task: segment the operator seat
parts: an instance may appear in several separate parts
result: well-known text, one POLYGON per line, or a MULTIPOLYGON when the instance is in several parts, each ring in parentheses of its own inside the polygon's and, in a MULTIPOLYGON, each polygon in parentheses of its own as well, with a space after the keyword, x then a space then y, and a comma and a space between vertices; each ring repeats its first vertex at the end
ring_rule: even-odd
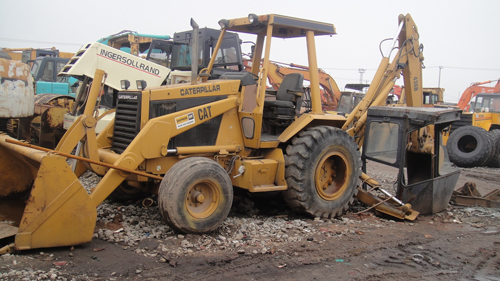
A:
POLYGON ((276 94, 276 100, 264 100, 264 118, 290 119, 293 119, 300 114, 302 99, 302 95, 304 94, 303 83, 304 76, 299 73, 293 73, 285 76, 277 92, 275 91, 265 93, 270 94, 276 94))

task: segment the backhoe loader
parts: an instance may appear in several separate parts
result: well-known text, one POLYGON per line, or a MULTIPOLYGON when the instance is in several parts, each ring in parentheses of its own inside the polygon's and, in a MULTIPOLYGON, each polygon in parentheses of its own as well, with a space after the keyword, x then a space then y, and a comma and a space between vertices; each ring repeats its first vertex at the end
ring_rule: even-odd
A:
MULTIPOLYGON (((106 74, 101 69, 96 71, 85 110, 63 137, 54 151, 43 151, 5 136, 0 136, 0 156, 6 157, 4 162, 15 163, 26 168, 22 173, 26 180, 22 184, 0 182, 3 195, 15 190, 32 190, 17 229, 13 227, 10 234, 15 236, 15 242, 3 248, 3 252, 38 248, 81 244, 91 240, 96 220, 96 207, 118 188, 135 189, 156 193, 161 214, 171 229, 186 233, 205 233, 216 229, 227 217, 233 201, 233 187, 253 192, 281 191, 286 201, 295 211, 313 216, 327 218, 341 215, 353 200, 362 172, 362 164, 357 143, 363 137, 366 109, 379 102, 378 98, 362 101, 356 110, 359 118, 350 120, 341 115, 324 113, 321 104, 314 36, 335 35, 335 27, 330 24, 272 14, 259 16, 251 14, 247 17, 219 21, 221 34, 213 52, 217 54, 226 31, 249 33, 257 37, 251 72, 229 72, 214 80, 207 80, 217 56, 213 55, 207 67, 191 80, 191 84, 168 85, 148 88, 141 80, 135 81, 140 89, 119 91, 115 119, 96 137, 95 125, 99 118, 93 108, 106 74), (266 82, 270 61, 271 43, 274 38, 292 39, 299 38, 306 39, 308 54, 311 95, 310 108, 301 111, 303 91, 303 76, 296 73, 287 75, 277 92, 266 91, 266 82), (88 169, 103 177, 89 195, 77 178, 88 169), (79 160, 73 171, 66 162, 68 157, 79 160), (78 155, 70 155, 80 141, 83 147, 78 155), (351 120, 358 120, 349 132, 345 131, 351 120), (266 100, 266 95, 275 95, 275 100, 266 100)), ((366 94, 371 98, 388 93, 401 71, 410 82, 417 96, 421 88, 419 71, 421 57, 415 25, 409 14, 399 17, 400 28, 398 32, 401 51, 393 63, 389 65, 387 56, 383 59, 372 94, 366 94), (415 69, 407 70, 414 56, 418 63, 415 69)), ((194 41, 191 62, 197 62, 197 45, 194 41)), ((191 20, 195 35, 198 31, 197 23, 191 20)), ((372 178, 364 181, 377 186, 372 178)))

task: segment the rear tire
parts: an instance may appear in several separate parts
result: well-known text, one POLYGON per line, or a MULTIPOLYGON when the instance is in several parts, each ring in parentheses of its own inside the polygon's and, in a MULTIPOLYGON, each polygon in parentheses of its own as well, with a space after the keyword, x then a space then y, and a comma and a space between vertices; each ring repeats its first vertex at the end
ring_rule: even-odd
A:
POLYGON ((493 148, 492 152, 493 156, 491 160, 487 163, 487 166, 494 168, 500 168, 500 129, 496 129, 489 132, 490 136, 492 140, 494 148, 493 148))
POLYGON ((361 161, 358 148, 353 139, 344 131, 338 128, 326 126, 318 126, 303 131, 292 139, 292 144, 286 148, 285 162, 286 166, 285 175, 289 190, 283 191, 286 202, 296 211, 318 217, 329 218, 342 215, 343 211, 347 210, 349 203, 353 202, 359 177, 361 173, 361 161))
POLYGON ((473 126, 464 126, 455 130, 449 137, 446 145, 449 156, 451 162, 460 167, 476 167, 483 166, 491 160, 493 147, 491 140, 487 134, 487 131, 482 128, 473 126))
POLYGON ((212 231, 219 227, 226 218, 229 213, 232 204, 233 196, 233 190, 232 183, 226 171, 216 162, 207 158, 199 157, 192 157, 180 161, 174 165, 167 173, 161 182, 158 194, 158 203, 161 214, 171 228, 179 232, 199 234, 212 231))

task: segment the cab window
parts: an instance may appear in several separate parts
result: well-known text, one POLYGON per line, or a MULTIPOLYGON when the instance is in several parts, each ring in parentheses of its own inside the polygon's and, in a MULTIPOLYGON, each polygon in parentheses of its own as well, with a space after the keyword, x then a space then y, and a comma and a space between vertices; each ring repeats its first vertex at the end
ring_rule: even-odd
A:
POLYGON ((48 61, 45 65, 44 69, 43 69, 41 81, 53 82, 54 80, 54 61, 48 61))

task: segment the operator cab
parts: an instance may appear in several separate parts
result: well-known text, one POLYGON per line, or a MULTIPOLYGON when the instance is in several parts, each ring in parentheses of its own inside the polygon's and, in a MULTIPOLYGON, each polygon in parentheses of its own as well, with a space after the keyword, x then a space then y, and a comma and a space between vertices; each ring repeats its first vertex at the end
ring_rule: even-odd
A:
POLYGON ((469 107, 475 111, 473 112, 487 112, 500 113, 500 93, 493 93, 489 94, 483 93, 477 95, 475 100, 471 103, 471 107, 469 107))
MULTIPOLYGON (((228 72, 242 71, 244 69, 241 48, 241 41, 237 33, 226 32, 220 47, 216 55, 211 75, 211 79, 218 79, 223 73, 228 72)), ((192 35, 192 31, 179 32, 174 34, 174 39, 172 61, 170 68, 173 70, 180 70, 191 71, 191 53, 192 35)), ((199 39, 198 71, 202 69, 207 68, 221 32, 220 30, 208 28, 199 28, 199 39)))

